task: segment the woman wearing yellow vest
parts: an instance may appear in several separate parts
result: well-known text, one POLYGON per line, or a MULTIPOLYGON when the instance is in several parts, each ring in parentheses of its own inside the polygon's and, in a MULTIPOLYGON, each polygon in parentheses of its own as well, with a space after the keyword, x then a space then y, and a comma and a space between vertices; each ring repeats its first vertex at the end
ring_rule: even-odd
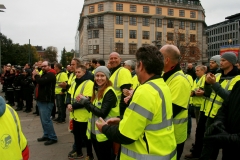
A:
POLYGON ((98 160, 110 160, 111 158, 112 142, 108 140, 108 138, 103 134, 99 132, 95 124, 96 120, 100 117, 101 117, 106 120, 112 117, 116 117, 119 116, 119 107, 115 104, 117 104, 117 97, 113 88, 112 85, 111 81, 109 79, 110 75, 110 71, 104 66, 100 66, 95 70, 94 77, 95 77, 94 84, 94 90, 93 94, 91 98, 91 102, 85 97, 81 95, 78 100, 79 100, 79 103, 84 105, 87 110, 91 112, 91 115, 89 119, 88 124, 87 134, 88 138, 91 138, 92 143, 97 156, 98 160))

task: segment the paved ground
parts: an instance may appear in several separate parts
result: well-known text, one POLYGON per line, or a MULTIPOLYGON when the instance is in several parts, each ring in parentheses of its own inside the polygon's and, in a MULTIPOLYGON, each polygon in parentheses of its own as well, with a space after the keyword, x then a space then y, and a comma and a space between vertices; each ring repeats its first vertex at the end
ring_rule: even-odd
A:
MULTIPOLYGON (((31 113, 26 113, 22 111, 18 111, 18 115, 19 115, 21 121, 22 129, 28 141, 30 150, 30 160, 68 160, 67 156, 69 151, 71 151, 71 147, 73 142, 73 135, 69 132, 68 131, 68 121, 64 124, 54 124, 54 127, 58 137, 58 143, 49 146, 45 146, 42 142, 37 142, 37 138, 41 137, 43 132, 42 133, 42 128, 39 116, 37 116, 31 113)), ((181 160, 184 160, 183 155, 188 154, 194 140, 195 127, 196 127, 195 119, 191 119, 193 120, 192 134, 191 135, 187 140, 185 144, 184 151, 181 160)), ((85 155, 86 153, 85 147, 83 151, 85 155)), ((218 158, 218 160, 220 160, 221 154, 220 154, 218 158)), ((0 93, 0 96, 3 96, 3 93, 0 93)))

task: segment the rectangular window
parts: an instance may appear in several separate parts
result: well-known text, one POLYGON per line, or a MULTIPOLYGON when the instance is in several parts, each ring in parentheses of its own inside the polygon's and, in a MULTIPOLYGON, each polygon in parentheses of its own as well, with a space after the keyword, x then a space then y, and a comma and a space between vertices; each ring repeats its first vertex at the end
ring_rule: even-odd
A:
POLYGON ((136 39, 137 37, 137 31, 135 30, 130 30, 129 33, 129 38, 132 39, 136 39))
POLYGON ((185 10, 179 10, 179 17, 185 17, 185 10))
POLYGON ((116 24, 123 24, 123 17, 121 16, 116 16, 116 24))
POLYGON ((190 11, 190 18, 196 18, 196 12, 194 11, 190 11))
POLYGON ((88 47, 88 54, 93 54, 93 47, 94 46, 90 45, 88 47))
POLYGON ((194 34, 190 34, 190 42, 196 42, 196 35, 194 34))
POLYGON ((130 12, 136 12, 137 8, 137 6, 135 5, 130 5, 130 12))
POLYGON ((88 39, 91 39, 92 37, 92 31, 88 31, 88 39))
POLYGON ((123 43, 116 43, 115 51, 120 54, 123 54, 123 43))
POLYGON ((99 45, 93 45, 93 54, 99 54, 99 45))
POLYGON ((116 10, 119 11, 123 11, 123 4, 117 3, 116 6, 116 10))
POLYGON ((100 12, 104 10, 104 7, 103 9, 104 5, 102 4, 98 4, 98 12, 100 12))
POLYGON ((172 9, 168 9, 168 14, 169 16, 173 16, 174 14, 174 10, 172 9))
POLYGON ((123 38, 123 30, 121 29, 116 29, 116 38, 123 38))
POLYGON ((137 23, 137 17, 129 17, 129 25, 136 25, 137 23))
POLYGON ((181 33, 178 35, 180 36, 179 39, 181 41, 185 41, 185 34, 181 33))
POLYGON ((149 26, 149 23, 150 19, 148 18, 142 18, 142 25, 145 26, 149 26))
POLYGON ((162 38, 162 32, 156 32, 156 40, 160 40, 161 42, 162 38))
POLYGON ((167 33, 167 40, 169 41, 173 41, 173 33, 167 33))
POLYGON ((137 50, 137 44, 129 44, 129 54, 135 54, 137 50))
POLYGON ((196 30, 196 23, 194 22, 190 22, 190 30, 196 30))
POLYGON ((93 18, 89 18, 89 24, 94 25, 94 18, 92 17, 93 18))
POLYGON ((162 27, 162 19, 156 19, 156 27, 162 27))
POLYGON ((89 6, 89 13, 94 13, 94 6, 89 6))
POLYGON ((185 22, 184 21, 180 21, 179 24, 179 29, 185 29, 185 22))
POLYGON ((162 8, 157 7, 156 10, 156 14, 161 15, 162 15, 162 8))
POLYGON ((143 6, 143 13, 149 13, 149 6, 143 6))
POLYGON ((149 31, 143 31, 143 37, 141 38, 145 39, 149 39, 149 31))
POLYGON ((167 27, 168 28, 174 28, 174 21, 172 20, 168 20, 167 27))
POLYGON ((93 38, 99 38, 99 30, 93 30, 93 38))
POLYGON ((104 21, 103 16, 99 16, 98 18, 97 16, 97 21, 98 25, 104 24, 104 21))

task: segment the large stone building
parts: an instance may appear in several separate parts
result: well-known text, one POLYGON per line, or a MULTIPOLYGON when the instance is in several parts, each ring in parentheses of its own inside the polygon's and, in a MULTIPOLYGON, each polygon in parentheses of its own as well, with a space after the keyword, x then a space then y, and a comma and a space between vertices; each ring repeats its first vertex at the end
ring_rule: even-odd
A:
POLYGON ((197 63, 207 62, 207 58, 203 59, 202 57, 206 57, 206 51, 207 49, 205 31, 206 24, 205 23, 205 15, 204 10, 199 1, 177 0, 85 0, 83 8, 81 13, 78 27, 79 33, 79 41, 75 41, 79 44, 80 56, 83 60, 87 60, 94 58, 107 60, 111 52, 115 51, 121 54, 122 60, 130 59, 134 59, 134 55, 137 48, 146 45, 155 45, 160 48, 163 45, 167 43, 174 44, 178 46, 183 54, 189 50, 188 54, 191 62, 199 62, 197 63), (199 48, 198 53, 194 52, 194 48, 199 48), (197 60, 195 55, 200 55, 197 60))
POLYGON ((233 15, 232 15, 225 18, 225 21, 215 24, 211 25, 207 27, 206 32, 208 36, 208 50, 207 54, 209 58, 215 55, 219 55, 220 53, 220 47, 230 45, 228 46, 240 44, 240 13, 237 14, 233 15))

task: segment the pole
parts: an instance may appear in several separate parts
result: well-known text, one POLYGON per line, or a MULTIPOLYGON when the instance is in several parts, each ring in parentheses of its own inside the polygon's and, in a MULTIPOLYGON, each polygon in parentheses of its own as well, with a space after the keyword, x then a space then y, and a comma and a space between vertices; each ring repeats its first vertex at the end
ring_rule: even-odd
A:
POLYGON ((29 40, 29 66, 31 62, 31 61, 30 48, 30 38, 29 40))

